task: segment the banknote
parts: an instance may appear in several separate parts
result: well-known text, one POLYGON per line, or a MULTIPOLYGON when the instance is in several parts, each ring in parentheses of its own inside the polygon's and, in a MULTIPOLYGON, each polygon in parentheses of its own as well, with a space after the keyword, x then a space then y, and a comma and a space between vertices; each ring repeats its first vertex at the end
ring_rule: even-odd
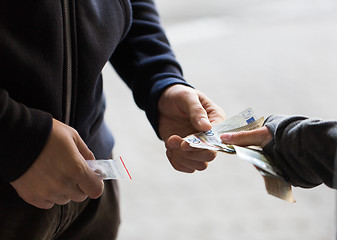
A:
POLYGON ((260 148, 256 147, 240 147, 234 145, 233 147, 238 157, 242 160, 252 163, 260 173, 264 180, 266 189, 269 194, 284 200, 291 203, 295 202, 292 192, 292 188, 290 184, 284 179, 279 171, 276 166, 272 165, 272 160, 271 162, 270 157, 265 154, 260 148))
MULTIPOLYGON (((225 132, 244 131, 252 130, 260 127, 263 125, 264 119, 263 117, 257 118, 252 109, 249 108, 215 126, 210 130, 206 132, 201 132, 189 135, 183 139, 189 143, 191 147, 201 148, 210 150, 221 151, 228 153, 237 153, 236 149, 230 145, 223 144, 220 138, 220 135, 225 132), (230 127, 227 126, 228 123, 230 127)), ((272 172, 272 167, 265 162, 258 158, 249 156, 244 160, 246 160, 266 171, 272 174, 277 174, 272 172)), ((236 147, 240 150, 239 156, 246 155, 245 148, 236 147)))
POLYGON ((282 178, 276 177, 260 169, 258 169, 260 173, 264 179, 265 185, 265 187, 268 193, 269 194, 286 201, 291 203, 295 203, 296 202, 294 198, 292 193, 292 189, 291 185, 282 178))
POLYGON ((217 133, 212 130, 210 130, 206 132, 195 133, 197 134, 192 134, 184 138, 185 141, 189 143, 190 146, 197 148, 201 148, 211 150, 220 151, 224 151, 228 153, 235 153, 235 150, 230 146, 221 143, 220 137, 217 133))
POLYGON ((98 160, 86 160, 86 161, 90 168, 104 180, 116 179, 117 180, 129 179, 131 180, 132 179, 130 174, 126 166, 121 157, 117 158, 119 159, 98 160))
POLYGON ((195 134, 191 134, 183 139, 190 144, 190 146, 198 148, 202 148, 211 150, 222 151, 229 153, 235 153, 235 150, 231 146, 223 144, 221 141, 220 136, 222 133, 229 132, 246 131, 255 129, 261 127, 264 121, 263 117, 258 119, 251 108, 247 109, 217 125, 216 125, 210 130, 206 132, 200 132, 195 134))
POLYGON ((220 130, 216 132, 220 135, 227 132, 231 132, 248 131, 253 130, 263 126, 264 120, 265 120, 264 117, 261 117, 255 121, 251 122, 247 125, 242 126, 232 129, 220 129, 220 130))
POLYGON ((248 108, 243 111, 220 123, 216 125, 212 128, 214 132, 216 132, 220 134, 231 131, 238 128, 243 127, 251 123, 256 121, 258 119, 255 114, 251 108, 248 108))
POLYGON ((276 177, 279 177, 279 173, 278 175, 276 168, 272 166, 264 153, 256 148, 242 147, 233 145, 233 149, 234 148, 236 153, 239 158, 248 162, 249 162, 260 169, 276 177))
POLYGON ((279 198, 290 202, 294 202, 291 186, 281 175, 276 166, 272 165, 272 161, 270 159, 262 150, 257 147, 242 147, 223 144, 220 139, 220 135, 226 132, 232 132, 247 131, 259 128, 263 125, 264 119, 263 117, 259 118, 255 115, 252 109, 250 108, 245 110, 219 124, 215 125, 212 129, 206 132, 201 132, 189 135, 183 139, 192 147, 218 151, 229 153, 237 155, 239 159, 249 162, 254 165, 264 178, 266 189, 268 193, 279 198))

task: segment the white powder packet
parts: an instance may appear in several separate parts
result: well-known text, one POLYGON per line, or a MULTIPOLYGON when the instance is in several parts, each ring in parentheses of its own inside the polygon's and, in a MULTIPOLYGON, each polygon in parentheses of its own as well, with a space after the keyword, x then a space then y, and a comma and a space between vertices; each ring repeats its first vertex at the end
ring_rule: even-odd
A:
POLYGON ((128 179, 132 180, 132 178, 126 166, 121 157, 117 158, 119 159, 98 160, 86 160, 87 163, 92 170, 97 174, 104 180, 108 180, 113 179, 119 180, 128 179))

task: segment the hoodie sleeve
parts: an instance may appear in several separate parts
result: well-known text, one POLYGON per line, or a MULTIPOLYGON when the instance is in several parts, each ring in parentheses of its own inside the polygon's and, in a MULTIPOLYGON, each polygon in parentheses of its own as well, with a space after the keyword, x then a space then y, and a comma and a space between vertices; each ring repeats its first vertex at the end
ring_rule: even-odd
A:
POLYGON ((41 152, 49 136, 52 126, 52 119, 51 115, 39 110, 29 108, 11 99, 7 92, 0 88, 0 165, 0 177, 7 182, 12 182, 22 175, 32 164, 41 152))
POLYGON ((323 183, 332 188, 337 188, 335 181, 336 174, 335 164, 337 145, 337 121, 323 121, 316 119, 311 119, 301 116, 290 116, 272 115, 266 119, 265 124, 272 133, 274 138, 272 142, 265 146, 263 150, 272 157, 274 164, 278 167, 293 186, 297 186, 305 188, 311 188, 323 183))
POLYGON ((184 79, 181 68, 175 57, 159 21, 159 17, 154 4, 153 0, 135 0, 130 2, 132 5, 133 19, 130 30, 124 39, 120 44, 113 55, 110 60, 117 72, 133 92, 133 95, 136 103, 141 109, 145 110, 147 116, 151 124, 157 133, 158 137, 158 115, 157 102, 163 91, 168 87, 175 84, 181 84, 188 85, 184 79))

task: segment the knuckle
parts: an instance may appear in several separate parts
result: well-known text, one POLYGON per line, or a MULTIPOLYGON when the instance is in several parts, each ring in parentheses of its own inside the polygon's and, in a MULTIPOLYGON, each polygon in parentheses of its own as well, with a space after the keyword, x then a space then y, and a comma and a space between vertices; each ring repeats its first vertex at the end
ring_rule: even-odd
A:
POLYGON ((59 189, 63 189, 59 186, 54 186, 53 188, 49 188, 40 193, 40 198, 43 199, 47 200, 52 199, 54 198, 56 194, 61 190, 59 189))
POLYGON ((91 160, 95 159, 95 157, 92 151, 89 150, 88 155, 89 159, 91 160))
POLYGON ((71 127, 69 127, 69 132, 72 137, 73 141, 78 144, 78 142, 79 142, 81 138, 77 130, 71 127))
POLYGON ((78 131, 74 128, 70 127, 70 132, 76 137, 80 136, 79 135, 78 131))
POLYGON ((80 161, 76 161, 75 163, 70 166, 69 167, 69 171, 68 173, 70 178, 72 178, 76 180, 83 178, 84 175, 85 177, 87 173, 87 169, 85 165, 80 161))
POLYGON ((201 112, 205 112, 205 110, 202 106, 198 104, 199 105, 194 105, 191 109, 192 112, 197 113, 201 112))

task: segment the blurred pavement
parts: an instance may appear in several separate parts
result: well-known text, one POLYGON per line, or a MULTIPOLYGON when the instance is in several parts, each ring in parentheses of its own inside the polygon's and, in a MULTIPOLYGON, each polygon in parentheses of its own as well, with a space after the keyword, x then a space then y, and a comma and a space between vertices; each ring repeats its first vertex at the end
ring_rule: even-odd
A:
MULTIPOLYGON (((256 114, 265 117, 272 113, 299 114, 326 119, 337 119, 336 103, 337 75, 337 0, 238 0, 234 1, 222 0, 156 0, 170 42, 183 68, 186 79, 222 107, 229 117, 251 106, 256 114)), ((119 236, 119 240, 272 240, 330 240, 335 239, 336 215, 335 191, 324 186, 320 186, 313 189, 293 189, 296 204, 286 203, 266 193, 262 178, 253 166, 221 152, 205 171, 188 174, 177 172, 172 168, 166 158, 164 145, 157 138, 142 112, 135 106, 131 93, 124 83, 119 80, 109 65, 104 70, 107 101, 107 112, 106 119, 116 138, 115 155, 122 155, 133 177, 133 181, 124 181, 120 183, 122 220, 119 236)))

